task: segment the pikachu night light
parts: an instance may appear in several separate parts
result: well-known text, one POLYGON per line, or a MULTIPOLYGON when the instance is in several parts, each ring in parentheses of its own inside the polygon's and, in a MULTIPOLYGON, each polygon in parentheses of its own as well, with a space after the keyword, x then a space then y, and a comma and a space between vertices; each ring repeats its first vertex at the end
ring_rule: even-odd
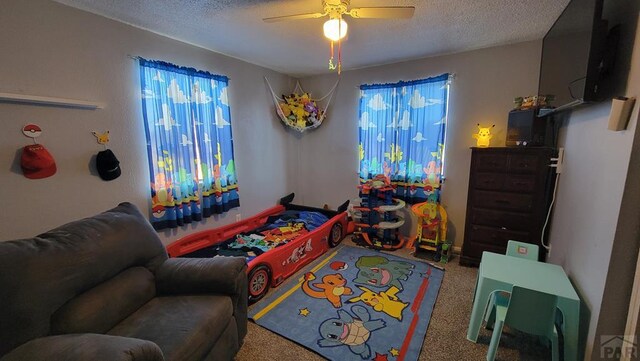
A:
POLYGON ((477 141, 477 147, 481 147, 485 148, 490 146, 490 141, 492 137, 490 133, 491 128, 495 127, 495 124, 490 127, 481 127, 479 123, 477 125, 479 130, 477 134, 473 134, 473 139, 474 137, 477 141))

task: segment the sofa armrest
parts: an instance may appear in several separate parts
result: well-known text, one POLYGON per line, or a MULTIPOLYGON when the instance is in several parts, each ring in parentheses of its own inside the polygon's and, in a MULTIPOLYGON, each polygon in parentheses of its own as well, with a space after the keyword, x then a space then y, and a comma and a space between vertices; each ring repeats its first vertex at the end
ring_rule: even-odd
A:
POLYGON ((0 361, 28 361, 51 360, 82 361, 86 360, 101 361, 163 361, 164 357, 159 347, 154 342, 132 338, 88 333, 86 334, 71 334, 43 337, 32 340, 18 347, 2 357, 0 361))
POLYGON ((239 275, 246 278, 246 260, 242 257, 216 257, 212 258, 172 258, 165 261, 160 267, 156 273, 156 286, 159 294, 187 294, 220 293, 231 295, 236 295, 242 293, 241 286, 237 280, 239 275))

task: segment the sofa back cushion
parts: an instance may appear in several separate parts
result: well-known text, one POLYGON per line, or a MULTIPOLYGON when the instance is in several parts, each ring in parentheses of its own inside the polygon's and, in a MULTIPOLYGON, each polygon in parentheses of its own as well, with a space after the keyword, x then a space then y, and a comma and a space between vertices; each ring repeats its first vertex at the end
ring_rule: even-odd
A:
POLYGON ((70 300, 53 314, 51 321, 51 334, 82 333, 105 333, 141 307, 155 296, 155 290, 154 275, 147 269, 143 267, 134 267, 126 270, 114 277, 78 296, 70 300))
POLYGON ((142 214, 131 203, 122 203, 118 207, 95 216, 67 224, 33 238, 0 243, 0 341, 0 357, 19 345, 32 339, 50 334, 52 314, 68 301, 110 279, 128 268, 142 266, 153 272, 168 258, 158 235, 142 214))

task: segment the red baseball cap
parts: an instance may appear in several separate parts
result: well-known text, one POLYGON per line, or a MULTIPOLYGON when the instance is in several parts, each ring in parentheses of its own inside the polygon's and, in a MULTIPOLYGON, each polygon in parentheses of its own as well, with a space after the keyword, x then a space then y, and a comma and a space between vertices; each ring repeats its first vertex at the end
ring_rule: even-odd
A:
POLYGON ((24 176, 31 179, 39 179, 49 177, 56 173, 57 170, 55 162, 51 154, 41 144, 33 144, 24 147, 21 157, 21 166, 24 176))

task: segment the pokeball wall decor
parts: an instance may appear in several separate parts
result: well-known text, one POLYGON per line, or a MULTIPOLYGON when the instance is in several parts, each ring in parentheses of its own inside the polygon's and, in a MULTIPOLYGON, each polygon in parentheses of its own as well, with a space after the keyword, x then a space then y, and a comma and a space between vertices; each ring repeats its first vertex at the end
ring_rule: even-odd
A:
POLYGON ((33 139, 35 144, 35 138, 39 137, 41 135, 42 131, 42 130, 38 125, 34 124, 27 124, 22 128, 22 132, 25 136, 33 139))

